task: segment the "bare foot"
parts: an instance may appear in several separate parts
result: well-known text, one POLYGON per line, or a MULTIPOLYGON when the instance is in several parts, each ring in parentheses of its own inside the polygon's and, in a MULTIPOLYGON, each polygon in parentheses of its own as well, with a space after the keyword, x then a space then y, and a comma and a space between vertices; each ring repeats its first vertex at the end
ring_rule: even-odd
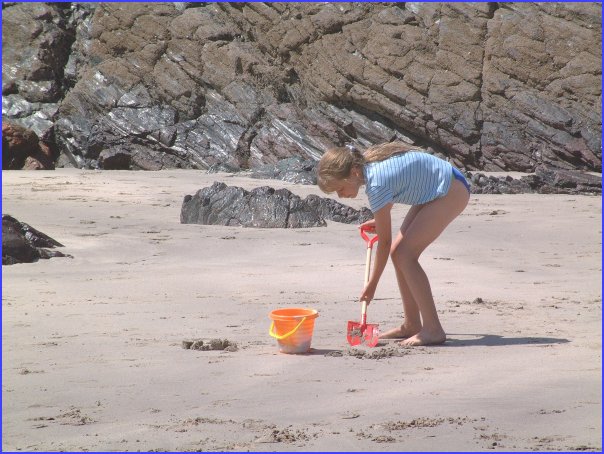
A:
POLYGON ((414 346, 437 345, 442 344, 446 341, 446 336, 445 332, 441 329, 436 331, 429 331, 423 328, 419 333, 400 342, 399 344, 403 346, 414 346))
POLYGON ((417 327, 410 327, 404 324, 399 327, 391 329, 387 331, 379 336, 380 339, 405 339, 419 333, 421 329, 421 326, 417 327))

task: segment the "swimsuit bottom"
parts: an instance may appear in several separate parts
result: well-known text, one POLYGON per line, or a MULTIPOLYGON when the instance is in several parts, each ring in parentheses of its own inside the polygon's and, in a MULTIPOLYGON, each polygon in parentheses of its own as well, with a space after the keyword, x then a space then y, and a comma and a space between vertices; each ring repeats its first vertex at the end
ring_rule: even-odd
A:
POLYGON ((471 193, 470 189, 470 185, 464 176, 457 168, 453 167, 452 168, 452 178, 456 179, 462 182, 468 191, 470 193, 471 193))

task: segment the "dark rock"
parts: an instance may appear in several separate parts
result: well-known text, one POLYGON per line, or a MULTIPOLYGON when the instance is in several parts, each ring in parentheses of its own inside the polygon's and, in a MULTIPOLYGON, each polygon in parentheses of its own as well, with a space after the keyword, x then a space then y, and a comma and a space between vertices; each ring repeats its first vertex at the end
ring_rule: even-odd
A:
POLYGON ((356 210, 351 207, 342 204, 330 198, 323 198, 313 194, 306 196, 305 202, 318 212, 321 216, 327 220, 344 223, 356 223, 360 224, 369 220, 373 219, 373 214, 370 209, 363 207, 359 210, 356 210))
POLYGON ((602 195, 602 180, 601 176, 579 171, 571 171, 543 165, 537 168, 534 174, 524 176, 520 178, 487 176, 481 173, 473 173, 467 172, 466 176, 471 185, 471 191, 475 194, 514 194, 531 193, 554 194, 569 194, 602 195))
POLYGON ((326 218, 338 222, 357 223, 370 219, 367 208, 360 212, 331 200, 324 200, 317 196, 309 195, 303 200, 286 189, 276 190, 266 186, 247 191, 242 188, 233 186, 229 187, 223 183, 215 182, 212 186, 201 189, 193 196, 189 195, 185 196, 181 210, 181 223, 188 224, 219 225, 270 228, 297 228, 326 226, 326 218))
POLYGON ((5 221, 3 216, 2 248, 3 254, 2 260, 2 265, 26 262, 28 263, 36 261, 40 256, 38 250, 27 242, 19 227, 8 221, 5 221))
POLYGON ((267 187, 257 188, 249 192, 239 187, 229 187, 222 183, 215 182, 211 187, 200 190, 192 197, 186 195, 181 212, 181 223, 189 223, 272 228, 289 228, 324 226, 325 221, 303 204, 299 197, 284 189, 277 190, 267 187))
POLYGON ((120 149, 110 148, 111 149, 104 150, 99 153, 98 163, 100 168, 107 170, 129 170, 131 166, 132 156, 128 153, 124 152, 120 149))
POLYGON ((41 232, 33 228, 27 224, 19 221, 9 215, 3 214, 2 219, 2 264, 7 265, 19 263, 29 263, 34 262, 41 258, 46 259, 53 257, 72 257, 57 251, 50 251, 46 248, 62 247, 63 245, 41 232))
POLYGON ((602 180, 601 176, 597 176, 589 173, 559 169, 542 165, 536 169, 535 176, 540 179, 544 184, 540 187, 548 186, 556 189, 555 193, 567 193, 584 194, 588 193, 597 194, 602 194, 602 180))
POLYGON ((317 161, 327 146, 352 143, 361 148, 379 142, 406 139, 452 161, 458 167, 470 170, 534 172, 541 164, 568 170, 601 171, 601 10, 597 3, 329 3, 108 3, 3 3, 3 116, 32 130, 45 141, 49 133, 61 151, 60 165, 93 168, 161 169, 172 168, 255 170, 289 180, 308 181, 304 169, 298 177, 266 166, 278 166, 281 160, 317 161))

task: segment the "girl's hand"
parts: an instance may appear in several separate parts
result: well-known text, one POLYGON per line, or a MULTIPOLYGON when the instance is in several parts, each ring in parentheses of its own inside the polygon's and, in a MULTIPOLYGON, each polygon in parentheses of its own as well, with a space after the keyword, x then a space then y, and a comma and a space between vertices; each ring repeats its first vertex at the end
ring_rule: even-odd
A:
POLYGON ((374 297, 376 286, 370 283, 368 283, 366 287, 363 290, 360 296, 360 301, 366 301, 368 306, 374 297))
POLYGON ((359 229, 363 229, 368 231, 375 232, 375 219, 373 219, 368 221, 367 221, 360 225, 359 228, 359 229))

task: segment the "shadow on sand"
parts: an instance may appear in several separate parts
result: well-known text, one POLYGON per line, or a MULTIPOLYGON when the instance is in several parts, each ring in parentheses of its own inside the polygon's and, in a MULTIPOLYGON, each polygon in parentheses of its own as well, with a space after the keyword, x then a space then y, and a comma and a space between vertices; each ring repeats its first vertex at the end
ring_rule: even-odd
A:
MULTIPOLYGON (((530 345, 550 345, 570 343, 570 340, 566 339, 546 337, 507 337, 499 335, 489 334, 472 334, 452 333, 447 335, 447 339, 445 344, 418 348, 436 348, 459 347, 484 346, 490 347, 495 346, 530 345)), ((314 355, 327 356, 343 356, 347 349, 331 349, 311 348, 308 352, 300 354, 312 356, 314 355)), ((404 339, 389 339, 380 341, 376 347, 383 347, 397 343, 404 339)), ((418 347, 407 347, 412 349, 418 347)))
POLYGON ((304 354, 309 355, 314 355, 333 356, 342 356, 344 350, 340 349, 318 349, 312 348, 306 353, 304 354))
POLYGON ((543 345, 562 344, 570 342, 568 339, 545 337, 508 337, 491 334, 469 334, 451 333, 447 335, 447 341, 440 347, 486 346, 499 346, 522 345, 543 345))

